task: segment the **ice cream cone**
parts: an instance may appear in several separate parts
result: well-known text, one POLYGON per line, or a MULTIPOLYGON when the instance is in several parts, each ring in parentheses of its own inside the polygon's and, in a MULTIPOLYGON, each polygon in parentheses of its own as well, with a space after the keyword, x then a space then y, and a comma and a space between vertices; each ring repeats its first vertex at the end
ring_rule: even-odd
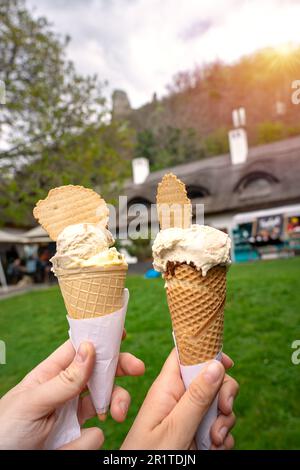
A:
MULTIPOLYGON (((87 267, 75 270, 66 269, 66 270, 61 269, 56 271, 61 291, 69 317, 76 319, 82 319, 93 318, 108 315, 121 309, 124 301, 124 290, 128 266, 112 266, 107 268, 97 267, 87 267)), ((108 413, 100 412, 98 415, 100 421, 105 421, 108 413)))
POLYGON ((177 264, 169 263, 167 271, 165 274, 167 298, 180 362, 183 365, 192 365, 201 363, 214 358, 222 348, 223 336, 224 309, 226 294, 226 266, 216 266, 209 270, 206 276, 202 276, 202 273, 192 266, 185 264, 177 264))
MULTIPOLYGON (((94 407, 101 421, 105 420, 110 403, 117 366, 129 295, 128 290, 124 288, 128 268, 125 258, 113 246, 114 238, 107 228, 109 210, 104 200, 92 190, 78 186, 70 185, 52 189, 44 200, 39 201, 34 210, 34 215, 52 239, 57 242, 56 253, 51 259, 53 271, 57 277, 68 315, 69 337, 76 352, 84 340, 93 343, 95 354, 95 361, 93 371, 87 384, 94 407)), ((59 410, 57 423, 46 443, 46 449, 54 449, 79 437, 81 432, 77 417, 78 397, 70 401, 59 410)))
MULTIPOLYGON (((207 361, 213 359, 220 360, 223 340, 224 310, 226 295, 226 275, 227 267, 230 263, 230 240, 227 235, 220 231, 211 227, 196 224, 192 225, 192 212, 185 185, 175 175, 170 174, 164 176, 157 190, 157 203, 158 217, 161 229, 153 244, 154 268, 162 273, 164 277, 168 303, 173 329, 173 336, 175 340, 182 380, 186 390, 205 365, 207 361), (177 203, 173 210, 173 202, 177 203)), ((218 415, 218 395, 206 413, 198 429, 195 437, 197 449, 205 450, 211 447, 210 430, 218 415)))
POLYGON ((110 314, 120 309, 123 305, 123 298, 127 269, 127 265, 120 266, 98 267, 88 267, 77 269, 60 269, 56 270, 56 274, 64 300, 65 305, 69 316, 75 319, 91 318, 110 314))

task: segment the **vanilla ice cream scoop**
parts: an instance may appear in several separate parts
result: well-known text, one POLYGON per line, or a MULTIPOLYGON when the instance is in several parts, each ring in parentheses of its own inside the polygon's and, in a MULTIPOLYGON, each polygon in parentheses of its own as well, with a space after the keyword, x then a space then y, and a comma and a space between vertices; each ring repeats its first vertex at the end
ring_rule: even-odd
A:
POLYGON ((67 269, 79 267, 117 265, 126 264, 124 257, 114 248, 110 248, 114 243, 113 237, 109 230, 100 227, 91 223, 83 223, 68 226, 60 233, 57 239, 57 251, 55 255, 51 260, 54 273, 57 268, 67 269))
POLYGON ((201 270, 204 277, 207 274, 208 270, 217 265, 230 265, 230 256, 231 240, 227 234, 210 226, 200 225, 193 225, 188 228, 170 228, 160 231, 155 240, 152 248, 154 261, 153 265, 156 270, 162 272, 166 271, 168 262, 192 264, 199 270, 201 270))

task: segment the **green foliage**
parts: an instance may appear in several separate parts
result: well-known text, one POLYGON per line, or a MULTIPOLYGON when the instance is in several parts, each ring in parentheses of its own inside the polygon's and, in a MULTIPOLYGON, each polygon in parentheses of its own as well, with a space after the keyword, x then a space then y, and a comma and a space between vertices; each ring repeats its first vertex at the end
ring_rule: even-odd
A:
POLYGON ((39 158, 16 170, 13 178, 7 178, 0 190, 0 201, 2 221, 12 221, 21 225, 26 221, 32 221, 32 210, 37 200, 46 196, 47 192, 53 187, 68 184, 79 184, 96 189, 105 197, 108 202, 114 203, 119 193, 121 184, 130 172, 131 139, 127 130, 122 129, 117 122, 110 125, 90 126, 76 138, 76 142, 71 135, 63 141, 57 143, 56 151, 45 149, 39 158), (120 154, 124 160, 121 161, 120 154))
POLYGON ((285 129, 283 123, 279 122, 263 122, 257 126, 258 136, 258 142, 261 144, 269 143, 275 141, 279 140, 283 138, 285 134, 285 129))
POLYGON ((135 256, 137 257, 139 261, 144 261, 148 260, 152 258, 152 245, 150 237, 149 238, 139 237, 141 238, 131 239, 131 243, 130 245, 126 245, 126 248, 128 252, 131 256, 135 256))
MULTIPOLYGON (((299 396, 300 378, 299 367, 291 363, 291 343, 300 337, 299 314, 299 280, 300 258, 231 266, 228 274, 228 291, 225 318, 224 351, 231 355, 236 364, 230 373, 240 384, 240 392, 235 404, 237 424, 233 431, 238 449, 299 449, 300 437, 299 396)), ((119 378, 117 382, 128 389, 133 397, 127 420, 121 424, 117 424, 110 418, 100 425, 106 435, 105 448, 114 449, 119 447, 128 431, 147 392, 173 346, 170 321, 164 288, 164 282, 160 279, 147 280, 137 276, 128 276, 127 285, 131 294, 126 320, 127 337, 122 346, 122 351, 129 351, 145 361, 147 371, 143 377, 119 378)), ((24 377, 35 365, 46 357, 67 338, 67 325, 63 302, 59 289, 55 287, 48 290, 35 292, 0 301, 0 323, 1 339, 7 343, 7 364, 0 367, 0 396, 24 377)), ((93 419, 87 424, 99 426, 99 421, 93 419)))
POLYGON ((152 170, 155 170, 184 163, 188 161, 197 160, 204 157, 204 150, 198 135, 193 128, 182 129, 169 126, 161 127, 155 131, 151 129, 146 129, 138 133, 136 141, 135 152, 135 157, 142 156, 149 159, 152 170))
POLYGON ((224 128, 219 128, 204 139, 204 143, 206 151, 207 156, 213 156, 222 154, 227 153, 229 152, 228 131, 224 128))
POLYGON ((223 127, 217 129, 202 140, 194 128, 185 129, 175 128, 168 126, 160 128, 155 132, 150 129, 146 129, 137 134, 135 150, 135 156, 139 157, 143 156, 149 159, 152 171, 204 158, 210 156, 218 155, 229 151, 228 136, 227 129, 223 127))
POLYGON ((44 196, 51 187, 67 183, 82 184, 99 189, 108 199, 113 199, 118 189, 116 182, 121 183, 128 174, 132 148, 132 135, 130 130, 122 124, 116 122, 108 125, 108 113, 102 93, 103 85, 96 76, 83 77, 75 71, 73 63, 66 60, 65 51, 69 38, 64 39, 53 33, 46 18, 33 19, 23 0, 2 0, 0 8, 0 79, 4 81, 6 86, 6 104, 1 107, 0 124, 0 137, 6 129, 6 148, 0 148, 1 181, 0 190, 0 223, 11 222, 25 225, 31 222, 31 210, 37 199, 44 196))
POLYGON ((280 140, 286 138, 295 136, 300 134, 300 126, 296 124, 292 125, 289 125, 282 122, 276 122, 266 121, 261 123, 257 127, 257 139, 259 144, 269 143, 280 140))
POLYGON ((157 144, 155 136, 151 129, 146 129, 137 133, 136 142, 134 153, 135 158, 143 157, 148 159, 151 166, 155 164, 156 155, 157 151, 157 144))

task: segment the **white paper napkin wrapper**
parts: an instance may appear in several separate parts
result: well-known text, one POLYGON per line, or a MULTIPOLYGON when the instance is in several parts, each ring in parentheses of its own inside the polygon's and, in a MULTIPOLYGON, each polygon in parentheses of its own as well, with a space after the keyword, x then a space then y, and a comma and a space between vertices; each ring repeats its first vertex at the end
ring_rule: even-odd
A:
MULTIPOLYGON (((212 425, 215 421, 218 415, 218 395, 217 395, 203 419, 195 437, 196 445, 198 450, 209 450, 211 446, 210 430, 212 425)), ((180 364, 179 356, 177 348, 175 336, 173 331, 173 337, 176 348, 178 360, 180 368, 182 379, 184 383, 186 390, 192 381, 207 364, 207 362, 200 363, 195 365, 184 365, 180 364)), ((215 359, 221 361, 222 351, 221 350, 217 355, 215 359)))
MULTIPOLYGON (((93 318, 79 319, 74 319, 67 316, 70 328, 69 331, 69 336, 76 352, 83 341, 93 342, 95 348, 96 354, 94 370, 88 384, 88 386, 92 400, 98 414, 102 414, 107 412, 109 407, 115 376, 127 308, 129 297, 129 293, 128 289, 124 289, 124 301, 122 309, 110 314, 93 318)), ((78 397, 68 402, 57 411, 57 420, 51 433, 46 440, 44 449, 56 449, 67 443, 79 438, 81 434, 81 430, 77 417, 78 397)))

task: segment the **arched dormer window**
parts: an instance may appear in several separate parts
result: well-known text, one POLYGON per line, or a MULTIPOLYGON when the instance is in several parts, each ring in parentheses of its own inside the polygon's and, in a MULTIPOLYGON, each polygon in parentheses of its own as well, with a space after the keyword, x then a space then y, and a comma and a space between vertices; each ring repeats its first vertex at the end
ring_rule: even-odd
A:
POLYGON ((187 185, 186 190, 187 188, 187 194, 189 199, 193 200, 194 199, 198 199, 207 197, 209 195, 209 191, 205 188, 201 186, 193 185, 187 185))
POLYGON ((257 171, 245 175, 237 184, 234 189, 235 192, 238 192, 241 198, 245 198, 259 196, 259 197, 264 196, 270 194, 274 185, 279 182, 278 178, 269 173, 261 171, 257 171))

